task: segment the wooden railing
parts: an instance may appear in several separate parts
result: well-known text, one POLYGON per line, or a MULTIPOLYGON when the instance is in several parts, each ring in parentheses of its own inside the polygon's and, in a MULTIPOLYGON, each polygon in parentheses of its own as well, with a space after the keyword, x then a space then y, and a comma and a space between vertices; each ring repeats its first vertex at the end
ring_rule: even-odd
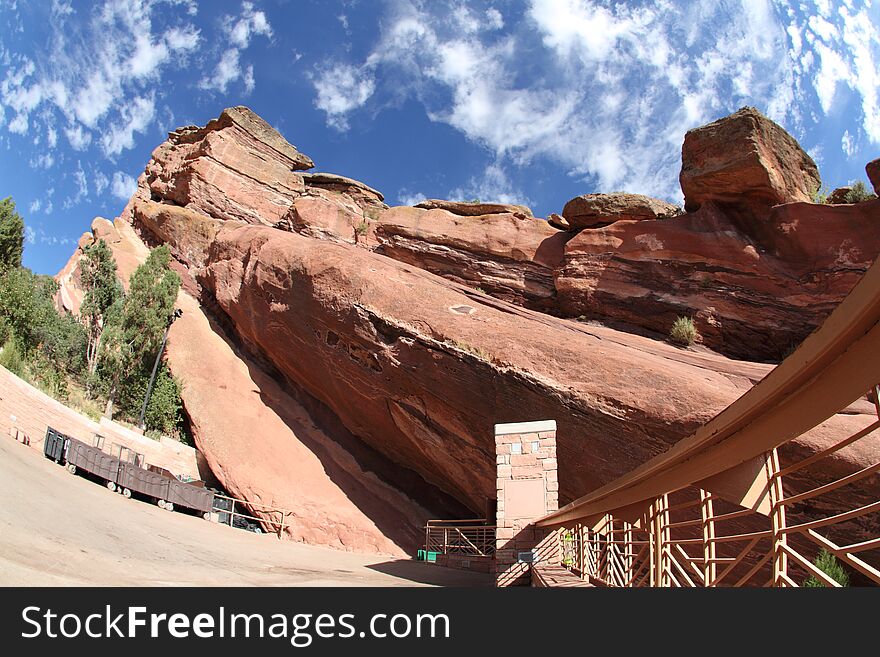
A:
POLYGON ((697 432, 635 470, 538 521, 536 526, 558 529, 562 565, 597 585, 626 586, 839 586, 837 579, 815 563, 823 549, 835 558, 855 584, 880 584, 880 385, 880 259, 844 301, 800 347, 764 379, 697 432), (832 428, 818 426, 842 411, 847 415, 833 424, 851 426, 851 436, 827 440, 832 428))
POLYGON ((428 520, 425 529, 425 552, 435 552, 439 554, 456 554, 489 557, 495 554, 496 526, 486 525, 484 520, 428 520))

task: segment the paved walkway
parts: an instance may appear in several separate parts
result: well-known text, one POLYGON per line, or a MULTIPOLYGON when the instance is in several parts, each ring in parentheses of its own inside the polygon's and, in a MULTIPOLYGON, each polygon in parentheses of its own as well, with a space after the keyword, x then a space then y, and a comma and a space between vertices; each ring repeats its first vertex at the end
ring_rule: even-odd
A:
POLYGON ((411 586, 415 585, 468 586, 490 585, 488 577, 483 575, 378 555, 356 554, 300 544, 217 525, 187 514, 167 512, 145 502, 128 500, 45 459, 42 454, 2 434, 0 446, 0 585, 219 586, 411 586))

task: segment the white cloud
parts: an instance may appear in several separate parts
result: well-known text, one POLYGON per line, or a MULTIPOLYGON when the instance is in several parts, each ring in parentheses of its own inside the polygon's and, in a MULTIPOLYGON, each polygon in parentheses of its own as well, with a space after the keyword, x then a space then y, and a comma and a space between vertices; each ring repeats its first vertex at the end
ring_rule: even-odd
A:
POLYGON ((6 129, 17 135, 41 130, 51 147, 60 129, 74 150, 85 150, 92 144, 92 130, 104 135, 100 142, 106 153, 116 154, 134 145, 133 135, 142 129, 151 117, 143 99, 155 93, 155 82, 172 63, 181 63, 200 43, 200 31, 185 18, 171 13, 169 5, 178 5, 192 14, 197 9, 190 1, 166 0, 155 3, 144 0, 107 0, 101 5, 85 5, 77 11, 70 3, 55 0, 44 15, 47 47, 25 55, 15 52, 3 54, 8 61, 0 85, 0 104, 10 109, 14 117, 6 129), (157 29, 154 17, 160 13, 167 14, 163 19, 175 27, 157 29))
POLYGON ((410 193, 407 189, 402 189, 398 192, 397 197, 398 205, 405 206, 413 206, 427 199, 427 196, 421 192, 410 193))
POLYGON ((365 103, 373 93, 376 84, 371 72, 368 68, 362 69, 342 64, 329 68, 316 75, 313 79, 313 85, 317 94, 315 106, 327 114, 328 124, 340 131, 348 129, 347 114, 365 103))
POLYGON ((112 125, 102 138, 101 142, 104 153, 109 156, 118 154, 123 150, 134 147, 134 134, 138 132, 146 132, 155 115, 155 108, 154 97, 137 97, 120 109, 120 121, 112 125))
POLYGON ((39 199, 35 199, 30 203, 29 208, 30 213, 38 213, 41 208, 43 202, 39 199))
POLYGON ((272 34, 272 29, 263 11, 255 11, 253 3, 245 1, 242 5, 242 13, 237 19, 227 18, 229 22, 227 30, 230 38, 234 44, 240 48, 247 48, 253 35, 262 35, 271 38, 272 34))
POLYGON ((259 35, 272 38, 272 28, 263 12, 255 10, 252 2, 243 2, 240 16, 225 16, 223 20, 225 35, 231 45, 222 52, 212 74, 202 78, 199 84, 200 88, 225 94, 230 84, 241 79, 248 94, 255 89, 255 78, 252 64, 243 68, 241 64, 241 54, 250 44, 253 37, 259 35))
POLYGON ((91 133, 80 124, 75 125, 65 129, 65 134, 71 146, 74 150, 81 151, 88 147, 92 139, 91 133))
POLYGON ((80 161, 77 161, 77 167, 72 175, 77 189, 75 195, 67 198, 64 202, 64 209, 68 209, 79 203, 88 197, 88 186, 85 172, 80 161))
POLYGON ((94 175, 93 182, 94 186, 96 195, 101 196, 105 189, 107 189, 110 183, 110 182, 106 175, 103 172, 99 171, 94 175))
POLYGON ((487 166, 481 175, 470 179, 466 185, 449 191, 446 197, 452 200, 469 201, 479 198, 480 202, 530 205, 528 197, 519 190, 515 189, 502 165, 498 161, 487 166))
POLYGON ((55 157, 50 153, 44 152, 37 155, 29 160, 29 166, 34 169, 49 169, 55 164, 55 157))
POLYGON ((165 41, 172 50, 178 52, 187 52, 195 49, 201 40, 200 31, 192 26, 188 26, 183 28, 176 27, 171 29, 165 33, 165 41))
MULTIPOLYGON (((36 240, 36 234, 32 227, 26 224, 25 229, 25 243, 31 245, 35 244, 36 240)), ((33 212, 35 210, 30 210, 33 212)))
POLYGON ((855 140, 850 134, 848 130, 845 130, 841 140, 841 148, 843 152, 848 158, 852 157, 856 149, 855 140))
POLYGON ((242 74, 239 62, 240 52, 237 48, 230 48, 225 51, 221 57, 212 76, 201 81, 199 86, 204 89, 219 91, 221 93, 226 93, 228 85, 239 78, 242 74))
POLYGON ((136 190, 137 186, 136 180, 129 175, 117 170, 113 175, 110 185, 110 192, 114 198, 127 202, 136 190))
MULTIPOLYGON (((524 21, 510 25, 498 12, 460 3, 442 7, 413 0, 397 0, 380 23, 381 31, 370 53, 360 61, 326 61, 312 77, 316 107, 324 111, 329 126, 345 130, 353 113, 414 100, 423 104, 430 119, 453 126, 470 140, 485 147, 498 166, 533 163, 547 157, 598 191, 634 190, 679 201, 680 145, 685 131, 747 105, 756 105, 800 138, 805 125, 817 125, 823 117, 810 114, 817 98, 821 112, 829 111, 839 84, 849 85, 861 99, 865 134, 880 143, 880 78, 878 29, 870 16, 846 3, 810 23, 800 7, 762 0, 743 0, 732 4, 690 2, 612 3, 589 0, 528 0, 524 21)), ((486 191, 516 196, 515 191, 489 186, 486 191)), ((457 192, 479 188, 474 181, 457 192)))
POLYGON ((8 127, 9 131, 16 134, 23 135, 27 133, 29 124, 27 114, 21 113, 16 116, 13 120, 9 122, 8 127))

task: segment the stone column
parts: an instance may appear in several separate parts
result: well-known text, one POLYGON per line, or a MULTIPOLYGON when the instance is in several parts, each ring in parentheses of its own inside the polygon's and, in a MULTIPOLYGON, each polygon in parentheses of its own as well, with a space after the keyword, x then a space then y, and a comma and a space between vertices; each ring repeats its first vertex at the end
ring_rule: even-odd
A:
POLYGON ((496 516, 496 587, 530 585, 530 560, 537 562, 553 558, 558 548, 554 530, 534 528, 534 521, 558 509, 558 487, 556 449, 556 421, 541 421, 495 425, 497 511, 496 516))

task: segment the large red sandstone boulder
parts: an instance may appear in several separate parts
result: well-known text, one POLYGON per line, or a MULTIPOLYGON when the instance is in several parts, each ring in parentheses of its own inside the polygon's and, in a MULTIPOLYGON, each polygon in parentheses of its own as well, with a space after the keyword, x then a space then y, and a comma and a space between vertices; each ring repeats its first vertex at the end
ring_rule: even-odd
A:
POLYGON ((496 214, 511 214, 521 218, 529 218, 533 216, 531 209, 526 206, 510 204, 488 203, 477 201, 471 202, 455 201, 435 199, 428 199, 418 203, 413 207, 424 209, 441 209, 462 216, 482 216, 496 214))
POLYGON ((139 196, 144 199, 160 198, 216 218, 268 224, 278 221, 287 211, 293 199, 305 190, 303 176, 296 171, 313 166, 311 159, 299 152, 266 123, 247 108, 237 107, 224 110, 219 119, 210 122, 204 128, 188 127, 169 134, 169 139, 155 150, 145 173, 145 184, 140 186, 139 196))
POLYGON ((868 178, 872 185, 876 194, 880 195, 880 158, 877 158, 868 163, 865 168, 868 178))
POLYGON ((576 197, 567 202, 563 210, 562 215, 574 230, 598 227, 617 221, 627 221, 652 220, 672 217, 680 213, 680 208, 664 201, 639 194, 633 194, 621 192, 604 194, 589 194, 576 197))
POLYGON ((687 132, 682 149, 681 187, 685 197, 685 210, 695 211, 708 200, 745 207, 756 217, 765 217, 770 207, 778 204, 799 201, 809 201, 821 183, 817 167, 812 159, 786 131, 754 108, 746 107, 729 116, 687 132))
POLYGON ((382 193, 357 180, 329 173, 312 172, 302 174, 304 183, 309 187, 325 190, 337 197, 343 197, 352 202, 359 208, 365 211, 387 209, 382 193))

